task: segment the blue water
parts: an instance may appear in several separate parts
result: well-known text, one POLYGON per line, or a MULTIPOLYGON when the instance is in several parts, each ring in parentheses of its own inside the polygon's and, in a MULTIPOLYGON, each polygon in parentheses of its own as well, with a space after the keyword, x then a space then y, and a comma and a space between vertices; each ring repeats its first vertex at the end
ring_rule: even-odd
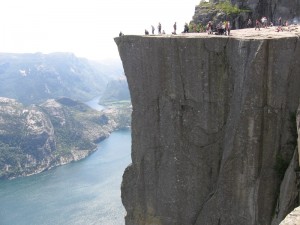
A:
POLYGON ((28 177, 20 178, 13 180, 0 181, 0 225, 91 225, 95 224, 100 225, 123 225, 125 212, 121 202, 120 193, 120 188, 123 171, 130 164, 131 134, 130 130, 115 131, 110 137, 99 144, 99 149, 90 156, 81 161, 58 167, 49 171, 28 177))

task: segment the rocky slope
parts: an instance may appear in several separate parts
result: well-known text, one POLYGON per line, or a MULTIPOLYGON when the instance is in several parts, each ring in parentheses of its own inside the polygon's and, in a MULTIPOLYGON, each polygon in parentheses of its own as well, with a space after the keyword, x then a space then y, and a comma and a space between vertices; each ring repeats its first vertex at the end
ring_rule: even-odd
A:
MULTIPOLYGON (((220 21, 228 20, 231 21, 232 28, 236 29, 245 28, 247 25, 248 18, 252 18, 253 22, 257 19, 261 19, 264 15, 271 21, 276 24, 280 16, 282 18, 282 22, 289 21, 289 24, 296 22, 299 23, 300 21, 300 0, 287 0, 283 1, 277 0, 232 0, 228 1, 233 6, 220 9, 215 6, 224 1, 220 0, 210 0, 208 4, 208 2, 201 1, 201 3, 195 7, 195 13, 193 17, 192 23, 200 24, 206 25, 209 20, 213 21, 215 25, 220 21), (235 6, 240 9, 240 11, 232 10, 235 6)), ((254 26, 254 23, 251 25, 254 26)))
POLYGON ((96 143, 104 139, 114 130, 129 126, 130 120, 130 108, 126 114, 123 109, 120 113, 118 109, 111 109, 100 112, 91 109, 82 103, 66 98, 55 99, 49 100, 39 106, 35 105, 26 107, 15 100, 1 97, 0 100, 0 178, 12 178, 20 176, 25 176, 41 172, 56 166, 79 160, 87 156, 96 150, 96 143))
POLYGON ((125 77, 121 77, 118 79, 114 79, 110 81, 109 82, 106 87, 101 96, 100 101, 99 99, 100 104, 106 104, 110 102, 121 101, 130 101, 130 95, 126 78, 125 77))
POLYGON ((279 224, 275 220, 282 220, 287 212, 286 207, 295 207, 298 203, 293 199, 294 205, 278 207, 278 197, 288 191, 279 188, 284 177, 293 175, 285 173, 289 164, 294 162, 293 155, 297 158, 295 147, 297 136, 293 128, 295 122, 294 116, 299 103, 300 91, 300 46, 298 32, 266 33, 262 32, 255 35, 244 35, 237 32, 229 37, 199 35, 155 36, 126 36, 115 38, 129 85, 133 107, 132 120, 132 165, 127 168, 123 176, 122 191, 122 200, 127 212, 126 225, 257 225, 279 224))

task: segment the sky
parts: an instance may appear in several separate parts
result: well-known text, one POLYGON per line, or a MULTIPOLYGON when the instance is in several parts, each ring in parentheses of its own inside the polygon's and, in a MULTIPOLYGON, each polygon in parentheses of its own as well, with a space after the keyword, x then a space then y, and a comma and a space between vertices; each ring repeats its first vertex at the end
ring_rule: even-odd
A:
POLYGON ((59 52, 72 52, 77 56, 95 60, 119 58, 118 51, 113 39, 122 31, 125 35, 130 34, 143 35, 145 29, 151 30, 151 25, 155 26, 157 33, 157 26, 160 21, 163 29, 167 34, 172 32, 174 22, 177 22, 177 31, 183 30, 184 23, 191 21, 196 6, 201 0, 90 0, 5 0, 0 2, 0 52, 17 53, 33 53, 40 52, 44 53, 59 52))

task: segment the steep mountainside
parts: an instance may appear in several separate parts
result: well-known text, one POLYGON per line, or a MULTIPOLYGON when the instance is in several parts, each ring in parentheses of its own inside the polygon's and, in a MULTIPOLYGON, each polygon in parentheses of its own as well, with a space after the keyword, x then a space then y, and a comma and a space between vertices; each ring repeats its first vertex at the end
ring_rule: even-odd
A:
POLYGON ((244 28, 247 26, 247 22, 249 18, 253 21, 252 27, 256 19, 261 19, 264 15, 272 22, 277 25, 278 18, 281 17, 283 22, 288 21, 290 24, 295 22, 298 23, 300 22, 300 0, 233 0, 228 1, 216 0, 210 0, 209 3, 201 0, 201 3, 195 7, 195 13, 193 17, 192 23, 206 25, 209 20, 213 21, 215 25, 220 21, 228 20, 231 21, 232 28, 237 29, 244 28), (231 7, 227 4, 221 7, 216 7, 219 3, 223 3, 225 2, 231 2, 231 7), (232 8, 236 6, 239 10, 232 8))
POLYGON ((52 98, 62 97, 62 96, 85 101, 101 94, 111 77, 115 77, 117 72, 120 76, 122 69, 117 69, 118 65, 107 65, 89 61, 87 59, 79 58, 70 53, 61 53, 43 54, 39 53, 33 54, 10 54, 0 53, 0 96, 4 97, 13 98, 24 104, 41 103, 46 100, 52 98))
POLYGON ((62 98, 55 100, 51 99, 40 105, 33 105, 26 107, 14 100, 0 97, 0 178, 10 178, 34 174, 51 168, 55 166, 82 159, 96 150, 96 143, 105 138, 114 130, 129 126, 130 124, 130 108, 126 114, 124 110, 112 109, 100 112, 93 110, 82 103, 68 98, 62 98))
POLYGON ((120 77, 122 78, 112 80, 108 83, 100 99, 100 103, 104 103, 104 104, 108 102, 119 101, 125 100, 130 101, 130 95, 126 78, 120 77))
POLYGON ((122 200, 127 212, 125 225, 263 225, 278 224, 288 211, 286 207, 295 207, 298 203, 297 197, 292 198, 286 188, 279 189, 290 179, 291 188, 296 188, 296 176, 291 176, 300 168, 297 163, 298 157, 296 148, 295 115, 299 102, 300 94, 300 45, 298 33, 288 32, 279 34, 275 32, 250 36, 246 35, 242 36, 237 31, 231 37, 198 34, 167 36, 123 36, 115 39, 117 44, 129 85, 133 109, 132 118, 132 165, 127 168, 123 176, 122 191, 122 200), (278 201, 286 192, 291 201, 286 205, 278 201), (286 170, 290 163, 295 169, 286 170))

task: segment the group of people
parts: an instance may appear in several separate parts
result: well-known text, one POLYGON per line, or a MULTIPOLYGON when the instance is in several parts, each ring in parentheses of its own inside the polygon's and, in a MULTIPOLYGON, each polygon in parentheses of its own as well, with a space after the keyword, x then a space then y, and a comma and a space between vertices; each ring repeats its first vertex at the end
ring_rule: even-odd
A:
MULTIPOLYGON (((216 28, 217 32, 215 33, 218 35, 225 35, 229 36, 230 34, 231 27, 230 26, 230 22, 228 21, 223 21, 225 22, 220 21, 217 25, 216 28)), ((210 21, 208 24, 208 27, 211 27, 211 25, 209 25, 210 21)), ((212 33, 210 32, 212 31, 208 31, 208 34, 212 33)))
MULTIPOLYGON (((274 25, 272 21, 268 21, 267 17, 262 17, 260 20, 258 19, 255 20, 255 30, 260 30, 261 26, 262 28, 273 27, 273 25, 274 25)), ((277 25, 276 32, 283 31, 282 26, 287 26, 288 28, 288 21, 282 23, 282 19, 280 16, 277 21, 277 25)), ((247 24, 247 28, 251 28, 252 27, 252 23, 251 19, 248 19, 247 24)))
MULTIPOLYGON (((165 31, 163 30, 162 29, 161 23, 159 22, 157 27, 158 31, 158 34, 165 34, 165 31)), ((155 33, 155 28, 152 24, 151 27, 152 31, 152 35, 156 34, 155 33)), ((146 28, 145 31, 145 35, 149 35, 149 32, 146 28)), ((176 27, 176 23, 175 21, 175 25, 176 27)))
MULTIPOLYGON (((216 27, 217 32, 216 33, 216 34, 223 35, 230 35, 231 26, 229 21, 225 21, 223 22, 221 21, 216 27)), ((212 34, 213 32, 213 26, 212 21, 209 21, 206 27, 206 32, 207 30, 208 34, 212 34)), ((161 23, 158 23, 157 30, 158 28, 158 34, 165 34, 165 32, 166 31, 162 30, 162 26, 161 23)), ((190 29, 188 23, 185 23, 184 25, 184 29, 182 33, 189 33, 190 31, 190 29)), ((172 34, 175 35, 177 34, 177 24, 176 21, 173 25, 173 30, 172 34)), ((152 24, 151 27, 152 31, 152 35, 156 34, 155 33, 155 28, 152 24)), ((148 30, 146 28, 145 30, 145 35, 149 35, 150 34, 148 30)))
MULTIPOLYGON (((231 25, 229 21, 220 21, 216 26, 214 30, 213 21, 209 21, 206 26, 203 26, 203 31, 205 31, 205 29, 208 34, 213 34, 214 31, 216 35, 230 35, 231 25)), ((260 30, 261 27, 266 28, 270 26, 271 28, 274 24, 270 21, 268 21, 267 17, 262 17, 260 20, 258 19, 255 20, 255 27, 254 25, 255 30, 260 30)), ((283 31, 282 25, 283 26, 287 26, 289 29, 288 25, 288 21, 282 23, 282 19, 280 16, 277 21, 277 25, 276 32, 283 31)), ((162 30, 162 26, 160 22, 159 21, 157 28, 158 32, 158 35, 165 34, 165 30, 162 30)), ((189 33, 190 29, 188 23, 184 23, 184 29, 182 33, 189 33)), ((253 27, 252 20, 249 18, 246 25, 248 29, 253 27)), ((172 34, 175 35, 177 34, 177 24, 176 21, 173 25, 173 30, 172 34)), ((155 28, 152 24, 151 27, 151 32, 153 36, 155 33, 155 28)), ((149 35, 150 34, 148 30, 146 28, 145 30, 145 35, 149 35)), ((122 36, 124 35, 121 31, 118 36, 122 36)), ((193 28, 192 31, 193 33, 193 28)))
MULTIPOLYGON (((229 36, 230 34, 231 26, 229 21, 223 21, 225 22, 220 21, 216 26, 216 27, 215 31, 216 30, 215 34, 218 35, 225 35, 229 36)), ((206 30, 208 34, 213 34, 213 25, 212 21, 209 21, 206 26, 206 30)))
MULTIPOLYGON (((157 27, 158 33, 158 35, 162 34, 166 34, 164 30, 162 30, 162 26, 160 22, 159 22, 157 27)), ((173 25, 173 30, 172 34, 175 35, 177 34, 177 24, 176 21, 173 25)), ((183 32, 181 33, 188 33, 189 31, 189 27, 187 23, 185 23, 183 32)), ((151 27, 151 32, 153 36, 155 33, 155 28, 152 24, 151 27)), ((149 35, 149 32, 146 28, 145 31, 145 35, 149 35)))

